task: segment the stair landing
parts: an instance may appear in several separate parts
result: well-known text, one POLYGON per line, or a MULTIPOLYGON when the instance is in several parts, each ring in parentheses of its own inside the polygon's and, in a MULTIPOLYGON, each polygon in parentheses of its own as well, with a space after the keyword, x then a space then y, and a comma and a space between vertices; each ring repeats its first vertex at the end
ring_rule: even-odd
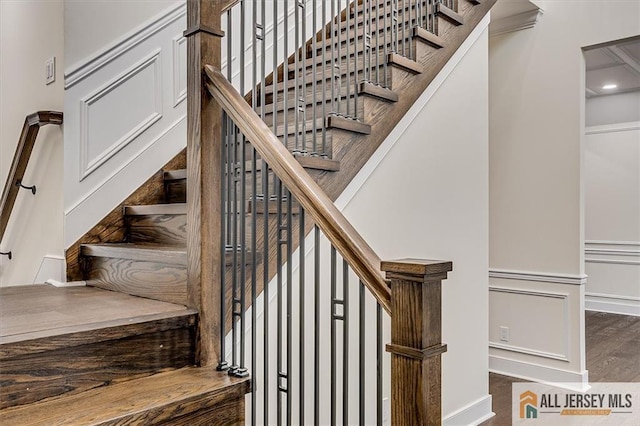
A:
POLYGON ((33 403, 51 398, 80 393, 91 389, 148 376, 164 371, 190 366, 195 363, 195 331, 198 313, 180 305, 132 296, 111 291, 88 287, 57 288, 49 285, 0 288, 0 403, 0 410, 33 403))
POLYGON ((153 316, 160 317, 178 313, 187 313, 187 308, 183 306, 85 286, 59 288, 44 284, 0 288, 0 345, 16 344, 30 340, 99 329, 111 326, 116 326, 141 322, 144 317, 153 316))

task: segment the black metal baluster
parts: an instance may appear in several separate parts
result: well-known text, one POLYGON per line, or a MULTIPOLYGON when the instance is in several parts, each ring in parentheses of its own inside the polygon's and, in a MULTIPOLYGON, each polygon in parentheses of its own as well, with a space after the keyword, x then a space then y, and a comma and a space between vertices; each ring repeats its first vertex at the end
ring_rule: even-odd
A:
POLYGON ((359 286, 359 425, 364 426, 365 422, 365 401, 366 397, 365 390, 365 348, 366 344, 365 333, 365 287, 362 281, 360 281, 359 286))
POLYGON ((287 368, 286 372, 287 376, 287 396, 286 400, 287 406, 287 425, 292 425, 292 409, 293 393, 291 390, 293 381, 291 376, 292 370, 292 338, 293 334, 292 325, 292 291, 293 287, 292 254, 293 244, 292 211, 293 209, 291 193, 286 189, 286 201, 287 211, 286 215, 287 255, 286 259, 287 263, 287 293, 286 312, 287 318, 286 325, 287 335, 286 340, 287 368))
POLYGON ((382 355, 382 348, 383 344, 382 339, 382 309, 380 304, 376 302, 376 383, 377 419, 377 425, 381 426, 383 418, 383 399, 382 388, 383 390, 382 375, 383 364, 382 355))
POLYGON ((320 322, 320 239, 320 230, 317 224, 314 228, 314 318, 315 322, 314 333, 314 411, 314 425, 319 426, 319 416, 320 380, 320 336, 319 332, 320 322))
POLYGON ((348 420, 349 408, 349 397, 348 399, 349 389, 349 267, 347 261, 343 259, 342 282, 343 299, 342 303, 343 307, 342 321, 343 327, 343 376, 342 380, 343 388, 343 426, 347 426, 349 424, 348 420))
POLYGON ((299 217, 299 291, 300 314, 299 329, 299 355, 300 359, 299 364, 299 381, 300 421, 300 425, 305 425, 305 336, 305 271, 305 211, 300 206, 299 217))
POLYGON ((331 369, 331 396, 330 400, 331 410, 331 424, 335 426, 337 422, 337 412, 336 408, 337 402, 337 394, 336 351, 336 315, 335 311, 336 307, 336 286, 337 271, 336 256, 336 250, 332 245, 331 250, 331 369))

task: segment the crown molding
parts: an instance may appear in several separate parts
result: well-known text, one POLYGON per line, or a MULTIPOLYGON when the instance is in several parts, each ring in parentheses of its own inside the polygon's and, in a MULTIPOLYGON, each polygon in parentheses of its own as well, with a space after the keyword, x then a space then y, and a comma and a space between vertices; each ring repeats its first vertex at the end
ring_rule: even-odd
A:
POLYGON ((532 9, 534 10, 527 11, 503 18, 491 22, 489 29, 490 37, 496 36, 512 32, 533 28, 538 21, 539 17, 543 14, 543 9, 532 9))

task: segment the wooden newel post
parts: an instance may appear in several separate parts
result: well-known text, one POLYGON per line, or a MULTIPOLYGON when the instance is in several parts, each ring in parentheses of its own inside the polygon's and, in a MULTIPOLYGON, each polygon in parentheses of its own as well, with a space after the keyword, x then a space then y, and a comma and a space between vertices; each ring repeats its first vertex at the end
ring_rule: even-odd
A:
POLYGON ((216 364, 220 353, 219 337, 221 332, 220 315, 220 284, 222 251, 219 240, 221 225, 221 194, 222 187, 220 170, 221 154, 221 109, 204 87, 204 65, 210 65, 219 70, 221 62, 221 38, 224 34, 220 28, 220 10, 227 2, 220 0, 187 0, 187 28, 183 34, 187 39, 188 62, 187 79, 187 231, 187 286, 189 307, 197 309, 199 313, 197 360, 203 366, 216 364))
POLYGON ((391 343, 386 346, 386 350, 391 353, 391 418, 393 426, 441 425, 441 354, 446 351, 446 346, 441 341, 441 283, 452 269, 452 262, 411 259, 393 261, 385 261, 380 265, 391 285, 391 306, 392 310, 391 331, 391 343))

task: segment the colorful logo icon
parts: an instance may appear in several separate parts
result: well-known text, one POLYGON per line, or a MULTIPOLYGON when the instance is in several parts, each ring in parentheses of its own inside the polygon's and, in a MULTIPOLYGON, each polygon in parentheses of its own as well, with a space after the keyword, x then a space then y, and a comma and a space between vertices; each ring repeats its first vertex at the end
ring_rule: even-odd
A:
POLYGON ((520 418, 535 419, 538 415, 538 397, 536 393, 529 391, 524 391, 520 396, 520 418))

